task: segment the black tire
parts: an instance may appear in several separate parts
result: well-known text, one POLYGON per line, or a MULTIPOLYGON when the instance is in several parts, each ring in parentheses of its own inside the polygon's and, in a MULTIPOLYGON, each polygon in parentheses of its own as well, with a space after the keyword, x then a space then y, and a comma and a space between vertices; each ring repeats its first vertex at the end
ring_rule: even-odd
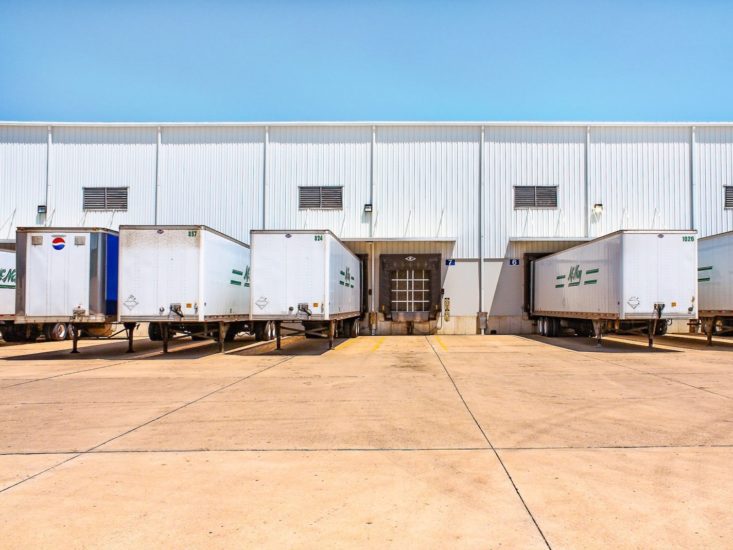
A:
POLYGON ((13 343, 21 341, 16 332, 15 327, 11 326, 6 326, 1 329, 0 328, 2 337, 5 341, 9 343, 13 343))
POLYGON ((29 327, 21 325, 20 329, 16 333, 19 342, 27 342, 31 343, 35 342, 41 334, 41 332, 34 324, 29 327))
POLYGON ((275 337, 275 321, 259 321, 255 322, 254 333, 256 341, 272 341, 275 337))
POLYGON ((360 328, 360 321, 357 317, 349 322, 348 338, 355 338, 359 336, 360 328))
POLYGON ((226 332, 225 337, 225 342, 230 342, 234 341, 236 337, 241 331, 241 326, 234 324, 229 326, 226 332))
POLYGON ((655 336, 662 336, 666 335, 669 326, 666 320, 662 320, 664 321, 659 321, 656 327, 655 334, 655 336))
POLYGON ((160 323, 149 323, 148 330, 148 335, 151 341, 163 341, 162 330, 160 323))
POLYGON ((559 319, 553 317, 547 319, 547 337, 557 337, 559 332, 559 319))
POLYGON ((56 323, 54 324, 48 324, 44 325, 44 334, 47 341, 62 341, 66 340, 69 336, 69 328, 67 324, 63 323, 56 323))

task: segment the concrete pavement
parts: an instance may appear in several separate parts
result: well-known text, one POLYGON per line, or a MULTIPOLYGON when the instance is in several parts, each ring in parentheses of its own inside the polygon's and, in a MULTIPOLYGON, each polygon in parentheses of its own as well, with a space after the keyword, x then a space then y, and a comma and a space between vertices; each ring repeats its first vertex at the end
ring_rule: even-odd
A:
POLYGON ((508 336, 395 336, 344 340, 331 352, 323 341, 290 338, 281 352, 243 340, 230 344, 224 356, 208 343, 177 342, 166 357, 155 344, 141 339, 134 355, 124 354, 125 342, 84 342, 80 356, 69 356, 67 343, 0 344, 0 526, 3 546, 142 547, 180 546, 321 548, 327 546, 566 548, 727 547, 733 536, 729 513, 733 498, 733 346, 719 345, 710 349, 671 337, 659 339, 659 347, 651 352, 633 339, 607 339, 603 350, 580 338, 545 339, 508 336))

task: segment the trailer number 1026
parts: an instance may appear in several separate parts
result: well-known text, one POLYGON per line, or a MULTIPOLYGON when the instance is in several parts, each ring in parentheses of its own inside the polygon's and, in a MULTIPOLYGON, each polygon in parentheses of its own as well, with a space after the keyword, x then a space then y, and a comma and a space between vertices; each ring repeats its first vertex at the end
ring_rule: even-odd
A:
POLYGON ((683 236, 682 238, 683 242, 694 242, 695 238, 694 236, 683 236))

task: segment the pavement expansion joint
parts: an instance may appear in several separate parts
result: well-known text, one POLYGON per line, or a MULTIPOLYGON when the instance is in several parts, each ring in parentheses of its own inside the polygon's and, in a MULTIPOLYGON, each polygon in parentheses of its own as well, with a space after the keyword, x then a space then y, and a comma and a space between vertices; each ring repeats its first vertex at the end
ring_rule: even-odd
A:
POLYGON ((616 449, 620 450, 669 449, 695 449, 718 448, 733 448, 733 444, 687 444, 673 445, 607 445, 585 446, 547 446, 525 447, 497 447, 496 451, 515 451, 568 450, 572 451, 577 450, 612 450, 616 449))
POLYGON ((468 405, 456 383, 439 354, 428 337, 426 336, 426 340, 432 349, 468 413, 469 414, 501 466, 504 472, 527 513, 535 526, 538 532, 548 549, 552 549, 545 535, 520 492, 518 487, 496 449, 468 405))
POLYGON ((672 378, 668 378, 661 374, 637 369, 628 365, 589 355, 587 352, 582 352, 583 356, 597 360, 607 364, 619 367, 644 375, 651 376, 670 382, 675 383, 697 390, 721 397, 727 399, 733 399, 732 397, 690 384, 672 378))
POLYGON ((167 412, 113 437, 106 440, 84 451, 75 453, 58 463, 5 487, 0 488, 0 493, 5 492, 19 485, 36 478, 43 474, 79 457, 92 452, 109 443, 127 435, 137 430, 183 409, 208 397, 264 372, 293 359, 294 356, 288 356, 279 361, 240 378, 232 382, 207 393, 191 401, 185 403, 167 412))

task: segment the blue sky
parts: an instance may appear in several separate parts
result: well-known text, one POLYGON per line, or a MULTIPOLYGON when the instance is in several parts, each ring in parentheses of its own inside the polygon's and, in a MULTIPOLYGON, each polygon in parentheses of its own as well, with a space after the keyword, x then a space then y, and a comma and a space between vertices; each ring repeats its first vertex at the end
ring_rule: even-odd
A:
POLYGON ((733 1, 615 1, 495 2, 381 1, 146 2, 0 1, 0 119, 70 121, 266 121, 295 120, 528 120, 733 121, 733 1))

